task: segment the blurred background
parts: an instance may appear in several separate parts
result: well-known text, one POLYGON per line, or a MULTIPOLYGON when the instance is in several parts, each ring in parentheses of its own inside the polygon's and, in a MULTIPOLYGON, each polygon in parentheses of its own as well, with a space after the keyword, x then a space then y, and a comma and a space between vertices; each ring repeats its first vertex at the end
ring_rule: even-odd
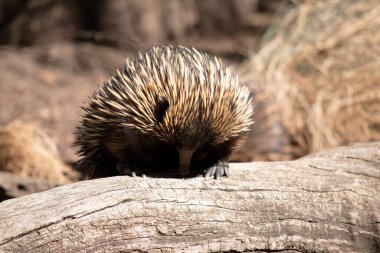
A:
POLYGON ((154 45, 165 44, 176 44, 191 46, 222 58, 226 64, 237 64, 242 62, 256 46, 258 38, 272 21, 277 10, 288 5, 288 1, 280 0, 271 1, 257 0, 232 1, 174 0, 169 1, 163 0, 96 0, 29 0, 25 1, 0 0, 0 77, 0 125, 19 117, 37 119, 47 129, 48 133, 58 145, 60 151, 65 160, 75 160, 73 149, 69 147, 74 137, 72 133, 79 119, 81 103, 111 74, 124 63, 125 58, 154 45))
MULTIPOLYGON (((246 142, 232 157, 232 161, 266 161, 289 160, 323 149, 355 142, 380 140, 380 0, 357 1, 343 0, 339 1, 241 0, 71 0, 0 0, 0 125, 4 127, 0 135, 0 170, 23 172, 27 176, 31 176, 31 167, 44 167, 42 171, 50 170, 53 165, 46 166, 47 162, 36 161, 37 149, 44 150, 69 167, 77 157, 72 146, 74 139, 73 133, 81 115, 80 107, 92 92, 129 57, 154 45, 175 44, 193 47, 219 57, 240 75, 240 80, 251 88, 256 109, 255 124, 246 142), (42 145, 23 151, 29 143, 42 145), (29 132, 24 129, 30 121, 33 126, 29 132)), ((52 159, 48 154, 44 159, 52 159)))

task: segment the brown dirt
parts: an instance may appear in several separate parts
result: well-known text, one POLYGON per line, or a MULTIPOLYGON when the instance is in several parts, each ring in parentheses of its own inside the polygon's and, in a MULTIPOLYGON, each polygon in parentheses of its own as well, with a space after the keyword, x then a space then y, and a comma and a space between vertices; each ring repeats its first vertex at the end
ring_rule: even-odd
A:
POLYGON ((108 65, 107 60, 123 62, 123 57, 116 50, 89 45, 78 46, 71 44, 63 44, 52 44, 43 48, 22 49, 4 48, 0 49, 0 71, 2 78, 0 86, 0 124, 4 124, 14 119, 19 118, 40 122, 47 132, 58 145, 60 151, 65 160, 71 160, 75 159, 73 150, 70 146, 74 138, 72 134, 79 119, 81 112, 80 106, 97 86, 106 78, 107 72, 98 66, 102 64, 108 65), (96 57, 92 54, 94 50, 98 52, 96 57))

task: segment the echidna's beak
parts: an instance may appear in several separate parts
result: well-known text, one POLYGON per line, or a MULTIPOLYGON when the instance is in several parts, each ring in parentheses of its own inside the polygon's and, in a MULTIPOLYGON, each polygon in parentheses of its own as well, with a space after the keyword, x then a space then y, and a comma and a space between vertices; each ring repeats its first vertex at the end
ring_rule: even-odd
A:
POLYGON ((178 150, 179 154, 179 173, 182 177, 183 176, 189 175, 190 171, 190 165, 193 153, 194 153, 194 150, 188 149, 180 149, 178 150))

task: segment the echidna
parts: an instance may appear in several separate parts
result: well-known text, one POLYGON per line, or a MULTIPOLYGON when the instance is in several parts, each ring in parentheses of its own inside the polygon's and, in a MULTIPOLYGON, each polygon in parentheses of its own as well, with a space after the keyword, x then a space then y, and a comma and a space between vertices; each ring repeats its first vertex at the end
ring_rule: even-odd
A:
POLYGON ((125 65, 101 87, 100 91, 94 93, 87 105, 83 108, 85 112, 78 130, 75 145, 79 147, 78 153, 81 157, 77 164, 79 169, 90 178, 104 177, 123 174, 130 175, 162 175, 193 176, 201 174, 218 178, 224 175, 228 176, 228 164, 226 160, 248 130, 252 122, 253 109, 248 87, 239 85, 237 76, 233 75, 217 58, 209 56, 194 49, 180 46, 161 46, 152 48, 144 53, 140 53, 134 58, 127 60, 125 65))

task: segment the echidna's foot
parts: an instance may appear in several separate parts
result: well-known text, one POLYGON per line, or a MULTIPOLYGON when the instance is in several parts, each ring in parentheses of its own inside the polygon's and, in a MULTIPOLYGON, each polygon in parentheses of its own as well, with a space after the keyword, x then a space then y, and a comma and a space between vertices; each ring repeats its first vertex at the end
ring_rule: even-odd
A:
POLYGON ((217 163, 206 170, 205 173, 204 177, 207 178, 211 176, 212 176, 216 179, 220 178, 220 177, 224 176, 228 177, 229 175, 229 166, 228 162, 224 161, 218 161, 217 163))
POLYGON ((120 160, 118 163, 116 168, 118 172, 122 175, 129 175, 133 177, 140 176, 145 177, 146 175, 145 170, 146 172, 146 166, 141 163, 129 163, 123 160, 120 160))

